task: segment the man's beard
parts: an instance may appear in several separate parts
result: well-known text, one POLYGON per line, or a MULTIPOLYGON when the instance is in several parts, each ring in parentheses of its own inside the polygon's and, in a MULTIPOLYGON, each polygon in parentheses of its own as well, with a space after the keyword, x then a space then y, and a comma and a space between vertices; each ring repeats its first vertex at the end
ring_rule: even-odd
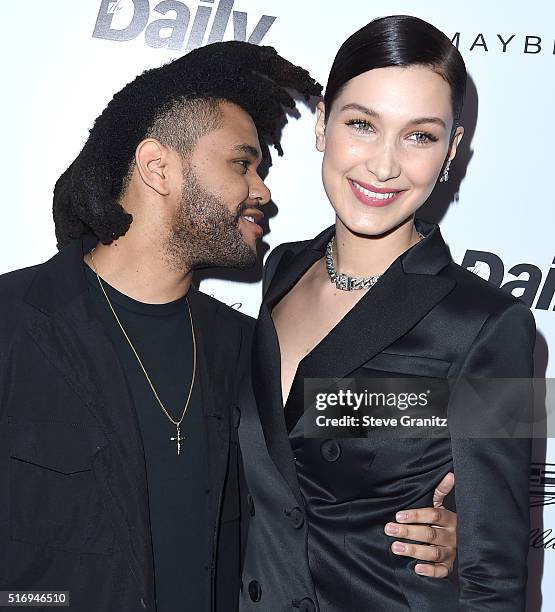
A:
POLYGON ((253 205, 240 204, 235 213, 231 213, 223 200, 202 187, 192 169, 188 169, 183 178, 182 198, 173 222, 166 248, 166 254, 171 267, 175 269, 190 269, 208 267, 224 267, 240 269, 250 269, 256 262, 257 254, 246 242, 239 227, 242 212, 253 205))

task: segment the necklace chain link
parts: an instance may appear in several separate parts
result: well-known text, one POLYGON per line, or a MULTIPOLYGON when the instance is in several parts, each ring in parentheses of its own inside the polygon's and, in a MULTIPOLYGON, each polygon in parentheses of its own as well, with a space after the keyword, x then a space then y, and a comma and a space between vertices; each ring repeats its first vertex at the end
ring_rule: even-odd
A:
MULTIPOLYGON (((326 267, 330 282, 335 283, 337 289, 347 291, 369 289, 373 287, 378 281, 381 275, 375 275, 367 277, 353 277, 336 271, 333 258, 333 248, 335 237, 333 235, 326 248, 325 259, 326 267)), ((420 239, 424 238, 423 234, 418 232, 420 239)))

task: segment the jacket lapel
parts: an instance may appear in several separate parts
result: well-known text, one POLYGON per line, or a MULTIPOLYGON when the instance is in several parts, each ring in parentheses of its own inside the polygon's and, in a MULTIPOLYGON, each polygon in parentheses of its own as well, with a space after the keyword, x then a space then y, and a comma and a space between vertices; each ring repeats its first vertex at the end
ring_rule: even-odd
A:
POLYGON ((438 276, 422 274, 407 274, 403 269, 401 260, 396 260, 375 286, 362 298, 340 322, 301 363, 304 376, 310 372, 317 371, 317 378, 342 378, 347 376, 368 360, 375 356, 409 331, 453 289, 456 281, 438 276))
MULTIPOLYGON (((417 220, 416 227, 426 237, 398 258, 376 284, 299 365, 299 373, 308 377, 331 378, 345 377, 410 330, 454 288, 456 282, 440 275, 441 270, 451 261, 448 251, 437 226, 417 220)), ((290 251, 284 253, 262 302, 253 340, 253 384, 263 430, 269 453, 281 474, 288 483, 298 500, 302 501, 284 417, 280 375, 280 355, 279 344, 271 316, 272 308, 316 260, 324 256, 325 248, 334 233, 334 226, 323 232, 297 253, 290 251)), ((291 393, 300 394, 291 401, 303 401, 303 384, 292 386, 291 393)))
POLYGON ((93 467, 100 487, 114 502, 111 506, 119 510, 113 517, 124 546, 129 545, 132 570, 142 594, 149 601, 153 600, 153 574, 145 462, 141 436, 135 412, 126 385, 124 373, 111 343, 105 333, 101 323, 96 318, 89 300, 82 259, 84 253, 96 243, 85 240, 72 243, 60 252, 40 269, 26 297, 27 303, 32 306, 27 322, 27 330, 38 346, 79 398, 98 427, 87 432, 95 437, 93 467))
POLYGON ((280 374, 280 357, 278 341, 267 305, 262 304, 253 338, 252 366, 253 374, 253 390, 268 451, 277 468, 293 492, 298 502, 302 504, 302 500, 296 474, 291 447, 289 442, 284 419, 280 374))
POLYGON ((292 452, 286 428, 283 412, 283 401, 281 387, 281 364, 279 344, 271 315, 272 308, 279 300, 297 281, 312 264, 322 257, 321 244, 326 245, 335 228, 329 228, 307 246, 297 253, 290 251, 284 253, 273 278, 269 280, 268 290, 263 298, 254 332, 252 355, 253 387, 266 444, 270 455, 282 476, 288 484, 299 504, 304 505, 299 486, 292 452))
MULTIPOLYGON (((191 286, 188 294, 197 345, 197 359, 203 409, 206 426, 208 450, 208 465, 210 489, 215 492, 222 491, 228 464, 230 415, 231 389, 234 382, 229 376, 235 369, 228 364, 236 364, 241 340, 238 326, 224 326, 224 318, 220 315, 219 304, 191 286)), ((208 539, 215 553, 217 544, 214 526, 218 524, 218 516, 221 500, 219 495, 210 495, 208 506, 208 539)), ((214 587, 214 567, 212 567, 212 590, 214 587)))

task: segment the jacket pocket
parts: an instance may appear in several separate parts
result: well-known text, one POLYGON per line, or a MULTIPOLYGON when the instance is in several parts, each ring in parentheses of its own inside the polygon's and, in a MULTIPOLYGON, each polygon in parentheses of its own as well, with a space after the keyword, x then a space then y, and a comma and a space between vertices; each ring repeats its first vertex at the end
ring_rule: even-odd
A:
POLYGON ((10 457, 9 462, 9 517, 11 538, 15 540, 36 544, 70 552, 110 554, 113 544, 113 532, 99 493, 92 467, 93 451, 91 440, 80 424, 9 420, 10 457))
POLYGON ((417 376, 435 378, 445 378, 451 365, 449 361, 426 357, 382 352, 362 365, 361 368, 407 375, 408 376, 417 376))

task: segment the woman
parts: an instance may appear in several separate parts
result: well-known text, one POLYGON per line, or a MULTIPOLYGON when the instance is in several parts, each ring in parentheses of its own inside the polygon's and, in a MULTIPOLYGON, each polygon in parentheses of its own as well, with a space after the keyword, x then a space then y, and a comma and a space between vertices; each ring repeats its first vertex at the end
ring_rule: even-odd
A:
MULTIPOLYGON (((443 32, 414 17, 396 16, 375 20, 350 37, 339 50, 331 70, 324 100, 318 107, 315 147, 324 154, 322 172, 325 191, 336 214, 336 223, 311 241, 280 245, 268 259, 265 275, 265 293, 255 333, 253 383, 260 421, 245 401, 240 435, 242 445, 266 444, 275 469, 271 478, 262 452, 244 458, 252 512, 241 599, 242 610, 407 611, 499 610, 505 612, 524 610, 528 521, 529 440, 503 439, 408 439, 402 440, 316 439, 304 438, 304 378, 423 376, 442 379, 531 377, 535 328, 532 316, 526 306, 453 263, 437 226, 414 219, 439 179, 446 180, 464 131, 460 123, 467 74, 462 57, 443 32), (395 554, 381 526, 403 508, 431 506, 433 487, 451 468, 455 472, 459 552, 459 590, 449 580, 437 581, 414 574, 414 561, 395 554), (284 529, 278 534, 271 528, 281 514, 284 529)), ((467 407, 450 405, 458 417, 467 407)))

